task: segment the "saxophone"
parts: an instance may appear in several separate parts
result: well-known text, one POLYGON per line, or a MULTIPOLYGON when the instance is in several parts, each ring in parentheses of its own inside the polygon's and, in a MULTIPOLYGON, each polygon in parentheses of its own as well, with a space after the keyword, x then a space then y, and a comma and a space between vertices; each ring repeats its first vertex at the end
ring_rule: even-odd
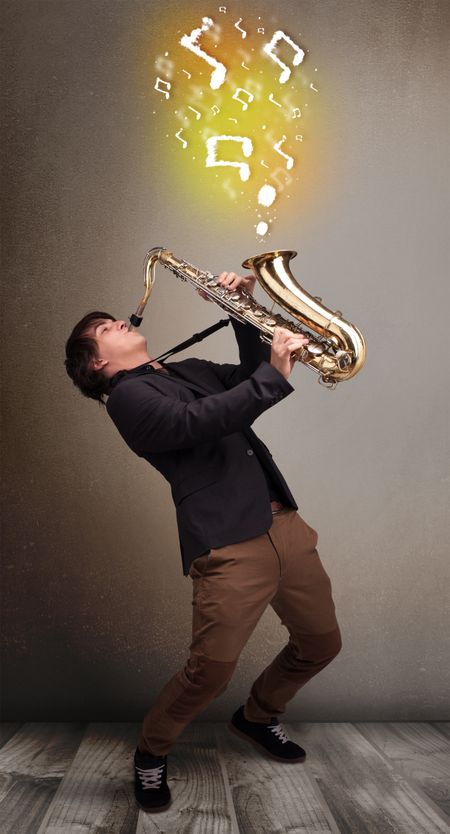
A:
POLYGON ((263 341, 271 343, 275 326, 279 326, 304 335, 309 339, 309 343, 290 354, 318 374, 318 381, 329 388, 334 388, 337 383, 355 376, 361 369, 365 360, 365 343, 361 332, 353 325, 343 319, 340 311, 332 311, 321 304, 322 299, 308 294, 296 281, 289 268, 289 262, 298 253, 291 250, 277 250, 248 258, 241 264, 244 268, 251 269, 259 283, 268 295, 303 325, 299 326, 278 314, 274 314, 261 305, 243 288, 229 290, 219 285, 216 276, 174 256, 170 250, 157 246, 147 253, 144 262, 144 275, 145 293, 130 321, 129 329, 139 326, 155 280, 155 269, 158 261, 181 279, 203 290, 208 297, 240 322, 252 324, 260 330, 260 337, 263 341))

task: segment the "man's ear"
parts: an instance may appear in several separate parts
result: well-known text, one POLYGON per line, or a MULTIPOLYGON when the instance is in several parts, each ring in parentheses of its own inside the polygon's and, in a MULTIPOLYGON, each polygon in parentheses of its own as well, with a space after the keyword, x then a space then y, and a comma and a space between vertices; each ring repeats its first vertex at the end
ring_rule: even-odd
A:
POLYGON ((90 365, 91 365, 91 369, 96 371, 103 370, 104 366, 108 364, 108 360, 104 359, 100 359, 94 358, 96 359, 92 359, 90 365))

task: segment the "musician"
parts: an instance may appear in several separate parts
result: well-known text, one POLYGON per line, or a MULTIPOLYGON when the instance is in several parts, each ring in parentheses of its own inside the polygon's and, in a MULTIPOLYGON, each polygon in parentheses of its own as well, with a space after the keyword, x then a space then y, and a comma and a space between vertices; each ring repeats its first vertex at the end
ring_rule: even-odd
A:
MULTIPOLYGON (((289 632, 288 642, 255 681, 245 702, 235 712, 228 726, 232 731, 278 761, 292 763, 304 760, 305 751, 288 737, 278 718, 301 687, 333 660, 342 646, 329 579, 317 551, 318 533, 300 516, 295 499, 268 449, 251 428, 257 417, 295 391, 289 380, 296 359, 291 355, 309 340, 282 327, 275 328, 271 345, 262 341, 257 328, 230 317, 239 348, 239 364, 222 364, 196 358, 161 363, 150 356, 144 335, 106 313, 93 312, 84 317, 73 330, 66 344, 66 371, 83 394, 106 405, 106 410, 129 447, 156 468, 170 484, 176 513, 183 570, 192 579, 193 601, 192 639, 186 664, 165 685, 145 716, 134 756, 136 801, 147 811, 162 810, 172 798, 167 783, 167 756, 182 730, 225 690, 244 646, 269 603, 289 632)), ((222 271, 218 283, 232 290, 242 287, 253 294, 255 278, 222 271)))

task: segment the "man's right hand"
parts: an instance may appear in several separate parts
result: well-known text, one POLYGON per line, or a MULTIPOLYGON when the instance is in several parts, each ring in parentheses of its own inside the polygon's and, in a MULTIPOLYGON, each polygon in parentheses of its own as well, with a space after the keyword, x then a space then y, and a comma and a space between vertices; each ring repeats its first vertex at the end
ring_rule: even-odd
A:
POLYGON ((309 339, 301 334, 295 334, 288 329, 276 325, 273 332, 270 363, 287 379, 291 372, 296 361, 295 357, 291 357, 291 353, 296 350, 309 343, 309 339))

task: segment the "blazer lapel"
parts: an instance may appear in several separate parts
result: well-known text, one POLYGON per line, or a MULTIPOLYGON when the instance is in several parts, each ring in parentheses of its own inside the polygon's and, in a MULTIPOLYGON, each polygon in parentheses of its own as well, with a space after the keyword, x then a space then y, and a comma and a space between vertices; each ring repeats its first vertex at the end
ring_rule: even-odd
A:
POLYGON ((177 376, 173 377, 167 374, 167 378, 172 380, 172 381, 184 384, 192 390, 203 395, 213 394, 218 392, 210 387, 206 387, 204 384, 200 384, 197 382, 192 382, 186 374, 186 372, 182 367, 181 369, 178 363, 163 362, 164 366, 171 369, 173 365, 173 369, 177 376), (183 377, 180 381, 179 377, 183 377))

